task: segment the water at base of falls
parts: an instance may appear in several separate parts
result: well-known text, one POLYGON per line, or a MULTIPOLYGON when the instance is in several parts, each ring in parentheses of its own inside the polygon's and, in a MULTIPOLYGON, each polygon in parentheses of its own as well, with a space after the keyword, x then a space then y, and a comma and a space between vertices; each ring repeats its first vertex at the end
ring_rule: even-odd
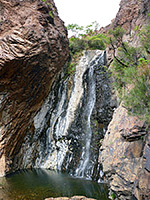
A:
POLYGON ((94 198, 98 200, 108 200, 108 190, 106 185, 104 184, 100 184, 82 179, 73 178, 68 175, 48 170, 35 169, 33 170, 23 170, 12 175, 7 177, 1 178, 0 179, 0 199, 7 200, 44 200, 45 198, 52 197, 71 197, 75 195, 85 196, 89 198, 94 198))

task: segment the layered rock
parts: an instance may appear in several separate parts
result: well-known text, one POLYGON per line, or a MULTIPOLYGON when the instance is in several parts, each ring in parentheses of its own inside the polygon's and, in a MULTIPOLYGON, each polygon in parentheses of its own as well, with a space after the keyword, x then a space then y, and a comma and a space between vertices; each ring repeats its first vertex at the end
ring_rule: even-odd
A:
POLYGON ((121 0, 120 3, 120 7, 115 19, 112 19, 112 23, 107 26, 100 29, 100 32, 108 32, 108 30, 116 27, 119 26, 126 30, 128 35, 129 33, 131 37, 133 33, 136 26, 140 26, 138 27, 140 28, 144 25, 149 21, 149 17, 148 15, 150 12, 150 4, 149 0, 121 0))
POLYGON ((113 23, 114 23, 114 27, 119 26, 120 26, 126 30, 127 32, 128 30, 128 34, 132 34, 132 32, 136 26, 140 26, 140 28, 145 24, 147 23, 149 19, 148 14, 150 11, 150 2, 147 0, 121 0, 120 4, 120 8, 113 23))
MULTIPOLYGON (((150 165, 149 161, 150 157, 149 134, 149 129, 146 129, 144 122, 139 120, 139 119, 128 114, 127 110, 121 104, 116 110, 110 123, 101 148, 101 153, 99 158, 102 164, 105 178, 105 180, 108 180, 110 187, 116 194, 117 199, 125 200, 129 199, 148 200, 150 199, 150 165)), ((132 45, 136 47, 140 44, 135 28, 141 29, 144 25, 148 23, 149 21, 148 13, 150 13, 150 1, 126 0, 121 0, 120 4, 120 8, 115 18, 110 25, 105 28, 101 29, 102 32, 107 32, 110 28, 114 28, 118 26, 122 27, 126 30, 126 34, 124 35, 123 40, 128 42, 132 45)), ((113 55, 111 47, 107 49, 108 58, 111 64, 113 59, 113 55)))
POLYGON ((67 32, 63 23, 58 16, 57 10, 53 1, 52 0, 48 0, 44 2, 41 0, 33 0, 17 1, 11 0, 9 1, 1 0, 0 5, 0 175, 3 175, 11 169, 11 165, 14 158, 17 153, 26 134, 27 127, 32 124, 33 118, 38 110, 39 110, 45 98, 49 92, 53 81, 56 75, 63 66, 68 56, 68 45, 67 32))
MULTIPOLYGON (((112 120, 108 127, 108 130, 105 136, 101 150, 101 154, 100 158, 103 165, 103 170, 105 174, 105 178, 109 179, 111 190, 116 191, 119 199, 131 199, 131 196, 133 196, 137 179, 139 175, 139 171, 141 170, 145 152, 144 148, 146 148, 145 143, 147 139, 147 133, 145 129, 144 122, 139 120, 137 117, 130 116, 125 108, 119 105, 115 112, 112 120)), ((145 188, 149 187, 145 185, 147 187, 145 188)))

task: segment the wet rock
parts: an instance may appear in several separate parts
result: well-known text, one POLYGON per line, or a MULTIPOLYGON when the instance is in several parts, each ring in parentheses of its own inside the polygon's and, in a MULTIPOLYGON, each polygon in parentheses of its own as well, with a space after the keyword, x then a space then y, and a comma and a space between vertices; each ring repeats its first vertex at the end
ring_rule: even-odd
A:
POLYGON ((28 126, 33 124, 33 118, 42 105, 43 101, 49 93, 52 83, 56 75, 63 66, 68 56, 68 45, 67 32, 63 23, 58 16, 57 10, 53 1, 51 0, 44 2, 40 0, 16 1, 12 0, 8 1, 2 0, 0 3, 0 164, 0 175, 4 175, 6 171, 10 170, 15 156, 19 150, 26 133, 28 126))
POLYGON ((94 179, 99 179, 100 168, 98 164, 99 142, 100 139, 104 134, 106 126, 111 119, 111 113, 113 112, 113 108, 108 104, 111 100, 111 92, 107 76, 103 66, 105 63, 105 52, 98 50, 89 50, 84 52, 80 59, 73 76, 66 75, 65 67, 57 77, 52 86, 52 89, 39 111, 34 118, 34 124, 30 127, 22 145, 20 152, 17 154, 13 163, 15 168, 45 168, 62 171, 69 173, 72 175, 77 175, 78 170, 78 176, 87 176, 94 179), (100 114, 97 113, 97 108, 101 114, 106 115, 100 119, 100 114), (72 89, 70 92, 70 81, 72 84, 72 89), (101 89, 102 95, 97 94, 101 89), (109 108, 110 112, 106 112, 109 108))
POLYGON ((144 153, 143 157, 145 160, 145 164, 144 168, 149 172, 150 172, 150 147, 148 144, 147 146, 146 144, 144 153))

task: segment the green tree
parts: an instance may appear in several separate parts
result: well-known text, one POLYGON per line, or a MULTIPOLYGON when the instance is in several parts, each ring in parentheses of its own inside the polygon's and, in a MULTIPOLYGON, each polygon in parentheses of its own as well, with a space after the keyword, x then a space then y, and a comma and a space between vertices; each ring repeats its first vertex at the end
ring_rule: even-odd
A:
POLYGON ((85 27, 84 26, 80 26, 76 24, 69 24, 67 27, 67 29, 72 31, 73 34, 74 32, 74 36, 72 36, 69 40, 69 47, 71 56, 84 50, 91 49, 98 49, 103 50, 105 49, 107 44, 108 44, 109 40, 106 34, 99 34, 98 32, 98 28, 99 26, 97 22, 96 21, 91 24, 85 27))
MULTIPOLYGON (((114 49, 116 44, 115 40, 118 36, 117 42, 120 46, 117 52, 117 56, 115 50, 114 51, 114 57, 113 66, 111 70, 114 78, 115 79, 114 86, 118 93, 125 106, 129 111, 130 113, 139 117, 143 119, 149 123, 150 121, 150 59, 149 61, 150 55, 150 50, 149 52, 150 46, 150 28, 148 24, 147 26, 142 29, 139 33, 140 38, 141 42, 141 46, 138 48, 133 47, 126 43, 122 40, 123 35, 123 31, 121 31, 120 35, 119 33, 115 34, 116 30, 115 29, 112 33, 111 44, 114 49), (115 44, 112 42, 115 41, 115 44)), ((118 32, 119 28, 117 28, 118 32)))

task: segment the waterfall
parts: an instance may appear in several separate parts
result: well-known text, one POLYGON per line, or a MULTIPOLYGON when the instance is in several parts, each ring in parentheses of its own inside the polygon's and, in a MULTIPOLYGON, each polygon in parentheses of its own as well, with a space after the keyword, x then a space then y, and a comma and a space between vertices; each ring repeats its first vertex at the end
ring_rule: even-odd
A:
POLYGON ((92 132, 91 128, 90 119, 92 112, 92 111, 94 107, 96 95, 95 97, 95 88, 94 71, 94 66, 90 66, 88 74, 88 85, 87 89, 88 97, 88 102, 87 100, 83 116, 85 120, 84 124, 85 136, 85 145, 82 150, 82 154, 81 156, 79 165, 76 170, 76 176, 82 176, 82 178, 85 174, 84 173, 89 161, 90 150, 90 146, 91 142, 92 132), (86 118, 87 115, 87 120, 86 118))
POLYGON ((81 57, 77 66, 73 77, 65 76, 65 68, 59 75, 53 85, 50 93, 37 114, 34 119, 34 128, 29 128, 29 132, 26 137, 20 152, 16 157, 14 163, 22 168, 27 168, 31 167, 36 168, 48 168, 61 171, 64 171, 72 175, 77 176, 91 178, 98 176, 99 170, 98 160, 99 148, 99 141, 103 132, 99 125, 103 119, 99 120, 100 116, 105 115, 105 102, 107 102, 109 98, 109 89, 107 85, 108 80, 104 75, 104 70, 103 66, 105 63, 105 52, 98 50, 83 51, 83 56, 81 57), (102 91, 102 95, 106 93, 107 101, 97 98, 97 92, 102 91))
POLYGON ((88 172, 88 168, 90 156, 90 151, 92 134, 91 125, 91 117, 92 113, 95 103, 96 99, 95 76, 94 72, 95 68, 101 64, 103 57, 104 59, 104 55, 102 52, 102 54, 96 57, 96 59, 93 59, 91 63, 89 64, 89 68, 87 78, 87 96, 86 101, 84 105, 84 111, 82 116, 83 122, 82 121, 83 125, 84 135, 85 143, 84 147, 82 149, 82 153, 78 167, 77 167, 75 175, 81 177, 88 176, 89 179, 92 173, 88 172))

